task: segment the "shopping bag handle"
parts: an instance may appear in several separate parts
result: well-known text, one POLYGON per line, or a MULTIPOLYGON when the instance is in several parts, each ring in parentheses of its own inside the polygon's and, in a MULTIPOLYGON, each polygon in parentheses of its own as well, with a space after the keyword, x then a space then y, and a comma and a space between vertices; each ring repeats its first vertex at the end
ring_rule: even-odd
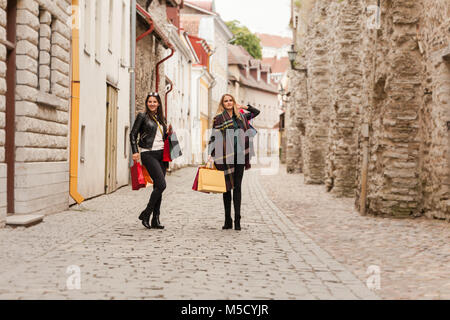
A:
POLYGON ((211 169, 215 169, 214 161, 210 160, 206 163, 205 168, 211 169))

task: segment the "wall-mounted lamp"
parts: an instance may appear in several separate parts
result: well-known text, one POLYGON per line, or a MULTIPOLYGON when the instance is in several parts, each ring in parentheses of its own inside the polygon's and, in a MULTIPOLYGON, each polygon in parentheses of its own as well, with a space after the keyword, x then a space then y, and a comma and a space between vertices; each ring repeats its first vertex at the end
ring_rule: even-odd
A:
POLYGON ((308 73, 306 68, 300 69, 302 68, 297 68, 295 67, 295 63, 296 57, 298 52, 295 49, 294 44, 291 45, 291 49, 292 50, 288 51, 289 60, 291 64, 291 69, 294 70, 304 72, 306 75, 307 77, 308 73))

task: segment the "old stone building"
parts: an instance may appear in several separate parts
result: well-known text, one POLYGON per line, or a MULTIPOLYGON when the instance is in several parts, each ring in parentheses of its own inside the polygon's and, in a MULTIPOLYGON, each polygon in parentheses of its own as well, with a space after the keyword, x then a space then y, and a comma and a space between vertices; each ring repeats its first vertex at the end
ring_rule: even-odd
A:
POLYGON ((449 194, 449 129, 450 66, 449 62, 450 40, 450 2, 443 0, 393 0, 389 1, 359 0, 330 1, 326 0, 311 0, 298 7, 297 2, 292 2, 292 22, 298 52, 295 70, 290 71, 290 105, 286 115, 288 138, 287 170, 303 172, 307 183, 324 183, 329 191, 338 196, 355 196, 357 206, 361 212, 399 217, 422 216, 450 219, 449 194))
POLYGON ((163 60, 168 61, 164 58, 171 57, 175 49, 168 37, 169 31, 167 26, 169 22, 167 13, 170 12, 170 8, 178 10, 182 0, 170 0, 158 1, 138 0, 136 14, 137 14, 136 31, 137 40, 136 49, 136 64, 135 68, 136 78, 136 112, 140 112, 144 110, 145 99, 148 93, 152 91, 159 91, 164 105, 166 83, 163 60))
POLYGON ((69 203, 68 190, 69 173, 68 154, 70 83, 70 40, 71 36, 70 19, 70 1, 30 0, 5 1, 0 1, 0 163, 0 224, 4 224, 6 216, 19 215, 31 213, 50 213, 67 208, 69 203))

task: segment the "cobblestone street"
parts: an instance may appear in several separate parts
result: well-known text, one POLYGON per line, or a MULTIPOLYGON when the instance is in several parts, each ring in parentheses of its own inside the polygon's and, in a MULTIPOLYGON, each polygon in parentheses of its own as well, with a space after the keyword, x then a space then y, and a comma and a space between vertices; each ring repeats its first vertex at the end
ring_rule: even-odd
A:
POLYGON ((276 205, 300 230, 308 235, 325 250, 362 280, 367 279, 367 268, 372 265, 380 268, 380 290, 376 292, 383 299, 450 299, 450 226, 448 222, 423 218, 411 219, 398 219, 369 216, 362 216, 354 209, 354 198, 334 198, 331 194, 326 192, 324 185, 304 185, 302 174, 287 174, 285 168, 281 166, 279 176, 260 176, 261 183, 276 205))
POLYGON ((92 199, 68 211, 47 216, 42 223, 28 228, 5 228, 0 231, 1 260, 0 299, 378 299, 376 295, 366 287, 365 282, 358 279, 342 264, 325 251, 276 207, 259 182, 261 178, 256 168, 246 172, 243 185, 243 196, 247 199, 243 204, 242 231, 222 230, 223 218, 222 196, 199 193, 190 190, 196 168, 186 168, 173 172, 167 179, 168 185, 162 207, 161 220, 166 230, 147 230, 136 217, 147 202, 150 188, 132 191, 130 187, 125 187, 112 194, 92 199), (69 276, 67 268, 73 265, 79 266, 81 273, 81 289, 68 290, 66 283, 69 276))

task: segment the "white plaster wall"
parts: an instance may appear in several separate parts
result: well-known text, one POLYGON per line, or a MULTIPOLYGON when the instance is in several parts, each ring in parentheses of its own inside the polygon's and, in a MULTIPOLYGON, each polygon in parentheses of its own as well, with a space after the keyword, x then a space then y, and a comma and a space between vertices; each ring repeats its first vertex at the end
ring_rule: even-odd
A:
POLYGON ((91 7, 90 36, 90 42, 87 43, 85 24, 86 16, 84 10, 86 0, 81 0, 80 4, 81 10, 80 35, 80 122, 78 191, 84 198, 88 198, 105 193, 105 171, 106 159, 105 155, 106 137, 106 122, 107 80, 115 85, 118 89, 117 154, 117 187, 128 184, 128 170, 129 145, 128 140, 125 136, 125 127, 130 127, 129 119, 130 93, 130 78, 127 67, 129 63, 130 23, 130 15, 126 14, 126 32, 122 34, 122 5, 125 4, 125 9, 128 14, 130 10, 129 1, 116 0, 113 13, 113 30, 112 45, 109 49, 109 25, 108 21, 109 13, 109 1, 102 1, 101 30, 100 39, 96 39, 95 24, 95 9, 94 2, 87 2, 91 7), (100 56, 95 55, 95 41, 100 41, 100 56), (85 136, 82 142, 81 135, 81 126, 85 126, 85 136), (82 149, 81 144, 84 144, 84 162, 80 161, 82 149), (122 58, 122 40, 126 46, 125 55, 122 58), (85 49, 86 44, 90 50, 85 49))
MULTIPOLYGON (((165 62, 165 73, 173 83, 173 90, 169 93, 167 98, 168 102, 167 120, 172 126, 177 135, 183 155, 171 162, 171 168, 178 168, 192 163, 191 123, 190 118, 191 93, 190 83, 191 71, 191 64, 186 56, 180 51, 183 49, 178 47, 173 56, 165 62)), ((173 41, 177 45, 182 45, 182 43, 173 41)))

